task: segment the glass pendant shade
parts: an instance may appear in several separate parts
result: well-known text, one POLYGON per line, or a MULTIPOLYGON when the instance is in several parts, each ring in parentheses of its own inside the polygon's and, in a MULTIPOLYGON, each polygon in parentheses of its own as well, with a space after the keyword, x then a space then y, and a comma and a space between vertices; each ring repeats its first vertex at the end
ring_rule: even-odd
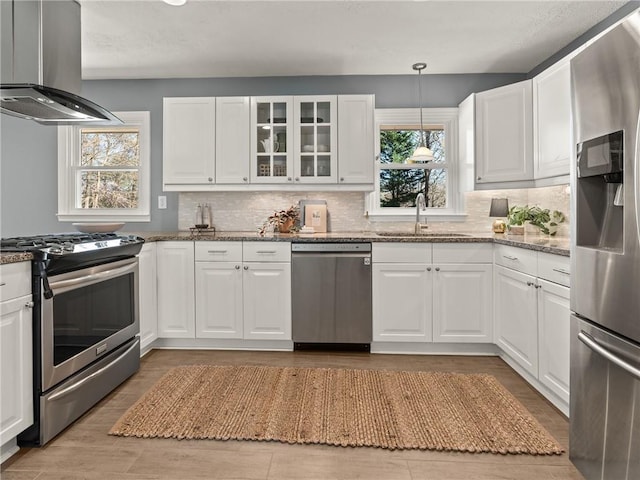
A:
POLYGON ((428 147, 420 145, 407 160, 411 163, 425 163, 433 161, 434 157, 432 151, 428 147))

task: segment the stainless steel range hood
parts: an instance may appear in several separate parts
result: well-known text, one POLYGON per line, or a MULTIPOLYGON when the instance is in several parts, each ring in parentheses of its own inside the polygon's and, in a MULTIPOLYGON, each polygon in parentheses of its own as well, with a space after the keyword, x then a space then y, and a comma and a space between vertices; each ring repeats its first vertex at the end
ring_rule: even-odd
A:
POLYGON ((107 110, 80 96, 81 84, 81 27, 80 4, 73 0, 0 0, 0 12, 2 41, 0 78, 0 112, 48 125, 117 125, 123 122, 107 110))

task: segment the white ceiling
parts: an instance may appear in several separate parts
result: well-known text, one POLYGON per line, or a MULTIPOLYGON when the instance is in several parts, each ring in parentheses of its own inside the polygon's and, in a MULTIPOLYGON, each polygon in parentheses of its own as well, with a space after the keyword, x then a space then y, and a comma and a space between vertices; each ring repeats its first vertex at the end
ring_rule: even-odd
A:
POLYGON ((428 62, 425 74, 464 73, 526 73, 626 3, 626 1, 544 1, 332 0, 253 0, 190 0, 182 7, 169 6, 160 0, 80 0, 82 7, 83 79, 276 76, 293 75, 414 74, 410 66, 417 61, 428 62))

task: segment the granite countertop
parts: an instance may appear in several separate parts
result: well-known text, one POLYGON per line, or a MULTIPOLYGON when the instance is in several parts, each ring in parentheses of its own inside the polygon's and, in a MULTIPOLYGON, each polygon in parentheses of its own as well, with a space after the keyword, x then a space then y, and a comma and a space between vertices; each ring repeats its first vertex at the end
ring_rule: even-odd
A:
POLYGON ((419 235, 403 232, 337 232, 310 234, 271 234, 262 236, 255 232, 230 232, 201 233, 181 232, 139 232, 135 234, 143 237, 147 242, 184 240, 207 241, 258 241, 311 242, 357 242, 362 241, 416 243, 420 242, 439 243, 496 243, 565 256, 569 256, 570 244, 569 238, 563 237, 551 237, 543 235, 515 235, 483 233, 431 232, 419 235))
MULTIPOLYGON (((419 235, 403 232, 336 232, 312 234, 271 234, 262 236, 255 232, 236 232, 194 233, 182 231, 172 232, 125 232, 143 237, 147 242, 166 241, 272 241, 291 242, 353 242, 370 241, 375 242, 416 243, 420 242, 437 243, 495 243, 507 245, 564 256, 569 256, 570 240, 564 236, 558 238, 540 235, 518 235, 470 233, 431 232, 419 235)), ((33 258, 32 253, 0 252, 0 264, 14 263, 24 261, 29 261, 33 258)))

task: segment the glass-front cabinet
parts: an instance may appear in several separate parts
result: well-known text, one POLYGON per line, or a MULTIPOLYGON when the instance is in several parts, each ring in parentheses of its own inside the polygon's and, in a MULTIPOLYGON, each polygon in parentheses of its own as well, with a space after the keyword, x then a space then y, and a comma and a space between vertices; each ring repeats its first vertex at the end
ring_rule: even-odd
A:
POLYGON ((251 183, 293 183, 293 143, 292 139, 293 123, 293 97, 289 96, 281 97, 251 97, 251 183))
POLYGON ((310 96, 294 97, 294 153, 294 182, 299 183, 337 183, 337 141, 336 128, 337 106, 337 96, 310 96))

